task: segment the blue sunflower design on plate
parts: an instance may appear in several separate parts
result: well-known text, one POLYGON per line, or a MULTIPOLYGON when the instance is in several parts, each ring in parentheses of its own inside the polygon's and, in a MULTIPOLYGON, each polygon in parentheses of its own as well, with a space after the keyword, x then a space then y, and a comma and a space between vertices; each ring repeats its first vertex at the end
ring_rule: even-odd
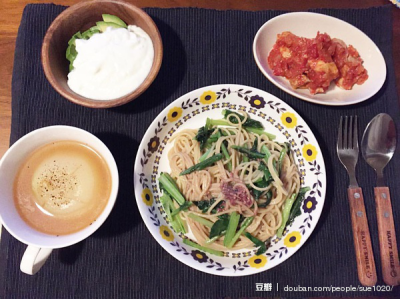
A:
POLYGON ((306 213, 310 213, 316 209, 317 201, 315 197, 308 196, 304 201, 302 207, 304 212, 306 213))
POLYGON ((155 136, 151 138, 147 146, 148 146, 148 151, 152 153, 154 153, 158 148, 160 144, 160 139, 156 136, 155 136))
POLYGON ((264 108, 266 103, 264 99, 261 97, 257 95, 253 96, 251 96, 249 100, 249 104, 253 107, 259 109, 264 108))
POLYGON ((203 263, 207 262, 208 258, 208 257, 204 252, 197 250, 193 250, 191 253, 191 255, 194 259, 195 260, 199 262, 199 263, 203 263))

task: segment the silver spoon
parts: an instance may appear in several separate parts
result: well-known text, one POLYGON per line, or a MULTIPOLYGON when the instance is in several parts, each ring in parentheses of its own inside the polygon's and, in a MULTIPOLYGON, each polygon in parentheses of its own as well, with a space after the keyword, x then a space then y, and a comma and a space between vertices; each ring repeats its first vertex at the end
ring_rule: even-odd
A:
POLYGON ((383 170, 394 154, 396 147, 396 128, 393 120, 388 114, 382 113, 374 117, 367 126, 364 132, 361 143, 361 149, 363 157, 370 166, 375 169, 377 176, 377 187, 374 188, 377 217, 379 237, 381 261, 382 265, 383 279, 387 285, 396 285, 400 284, 400 269, 395 230, 389 189, 385 184, 383 176, 383 170))

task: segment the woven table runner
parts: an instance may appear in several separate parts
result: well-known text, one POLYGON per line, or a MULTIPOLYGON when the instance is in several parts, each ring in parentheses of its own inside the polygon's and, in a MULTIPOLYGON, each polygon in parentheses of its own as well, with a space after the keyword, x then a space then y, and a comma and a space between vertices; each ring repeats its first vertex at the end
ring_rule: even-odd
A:
MULTIPOLYGON (((290 298, 321 296, 363 296, 378 295, 400 298, 400 288, 385 292, 373 291, 333 292, 322 289, 304 292, 289 292, 287 288, 308 287, 347 287, 359 285, 353 242, 347 193, 348 177, 336 154, 336 137, 340 115, 358 115, 360 131, 378 113, 385 112, 390 114, 399 126, 400 121, 392 54, 392 36, 391 5, 378 8, 348 10, 318 9, 313 11, 333 16, 353 24, 369 36, 383 53, 388 69, 386 82, 380 91, 369 100, 353 106, 335 107, 316 105, 298 99, 280 90, 267 80, 258 69, 253 59, 252 48, 253 39, 260 26, 283 11, 219 11, 189 8, 175 9, 145 9, 154 20, 160 31, 164 47, 163 63, 157 78, 146 92, 129 104, 112 109, 90 109, 73 104, 60 96, 48 83, 41 67, 40 54, 43 37, 54 18, 66 8, 49 4, 27 5, 23 14, 16 45, 12 85, 12 116, 11 143, 32 130, 49 125, 64 124, 85 129, 99 137, 110 149, 116 160, 120 175, 120 191, 114 208, 108 219, 96 233, 76 245, 54 251, 45 265, 36 276, 25 275, 19 269, 19 264, 26 246, 13 238, 4 229, 1 242, 0 270, 0 298, 229 298, 279 296, 290 298), (153 238, 145 226, 138 211, 133 190, 133 166, 139 143, 152 120, 172 101, 188 92, 201 87, 222 83, 242 84, 265 90, 286 102, 296 110, 308 124, 319 142, 326 165, 328 187, 324 208, 317 227, 305 244, 289 259, 275 268, 255 275, 240 277, 219 277, 197 271, 181 263, 166 252, 153 238), (272 283, 272 291, 257 292, 256 283, 272 283)), ((360 157, 357 167, 357 179, 363 188, 378 276, 378 284, 383 286, 373 191, 375 173, 360 157)), ((397 225, 397 240, 400 240, 400 204, 394 194, 400 194, 400 156, 398 151, 385 170, 385 176, 392 193, 394 218, 397 225)))

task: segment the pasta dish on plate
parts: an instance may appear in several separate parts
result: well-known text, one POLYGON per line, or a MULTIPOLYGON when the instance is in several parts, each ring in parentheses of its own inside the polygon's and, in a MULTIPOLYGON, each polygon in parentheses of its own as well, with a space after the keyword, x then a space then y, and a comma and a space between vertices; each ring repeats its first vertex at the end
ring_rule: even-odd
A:
POLYGON ((223 255, 222 251, 258 247, 257 254, 265 253, 269 239, 275 235, 281 237, 286 226, 293 222, 294 218, 301 214, 300 206, 309 188, 300 186, 300 176, 288 143, 275 142, 275 136, 264 131, 263 124, 250 118, 245 112, 240 113, 224 110, 222 119, 207 119, 205 126, 198 129, 185 129, 175 134, 170 141, 174 144, 167 154, 171 173, 161 173, 159 180, 160 188, 163 192, 160 200, 167 215, 167 219, 176 233, 186 234, 183 241, 187 244, 212 254, 223 255))

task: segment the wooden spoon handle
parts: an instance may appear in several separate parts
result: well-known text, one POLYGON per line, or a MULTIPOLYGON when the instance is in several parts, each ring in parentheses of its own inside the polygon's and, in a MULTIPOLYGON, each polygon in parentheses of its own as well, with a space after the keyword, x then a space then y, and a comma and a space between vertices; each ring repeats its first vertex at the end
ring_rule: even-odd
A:
POLYGON ((358 188, 348 188, 348 195, 350 206, 352 225, 354 245, 356 254, 358 274, 359 279, 362 285, 367 286, 374 286, 377 281, 377 276, 371 241, 367 218, 365 209, 363 196, 361 188, 357 187, 358 188))
POLYGON ((388 187, 377 187, 374 188, 378 228, 379 234, 380 254, 382 266, 383 279, 386 284, 394 286, 400 284, 400 269, 397 244, 396 241, 396 236, 389 189, 388 187))

